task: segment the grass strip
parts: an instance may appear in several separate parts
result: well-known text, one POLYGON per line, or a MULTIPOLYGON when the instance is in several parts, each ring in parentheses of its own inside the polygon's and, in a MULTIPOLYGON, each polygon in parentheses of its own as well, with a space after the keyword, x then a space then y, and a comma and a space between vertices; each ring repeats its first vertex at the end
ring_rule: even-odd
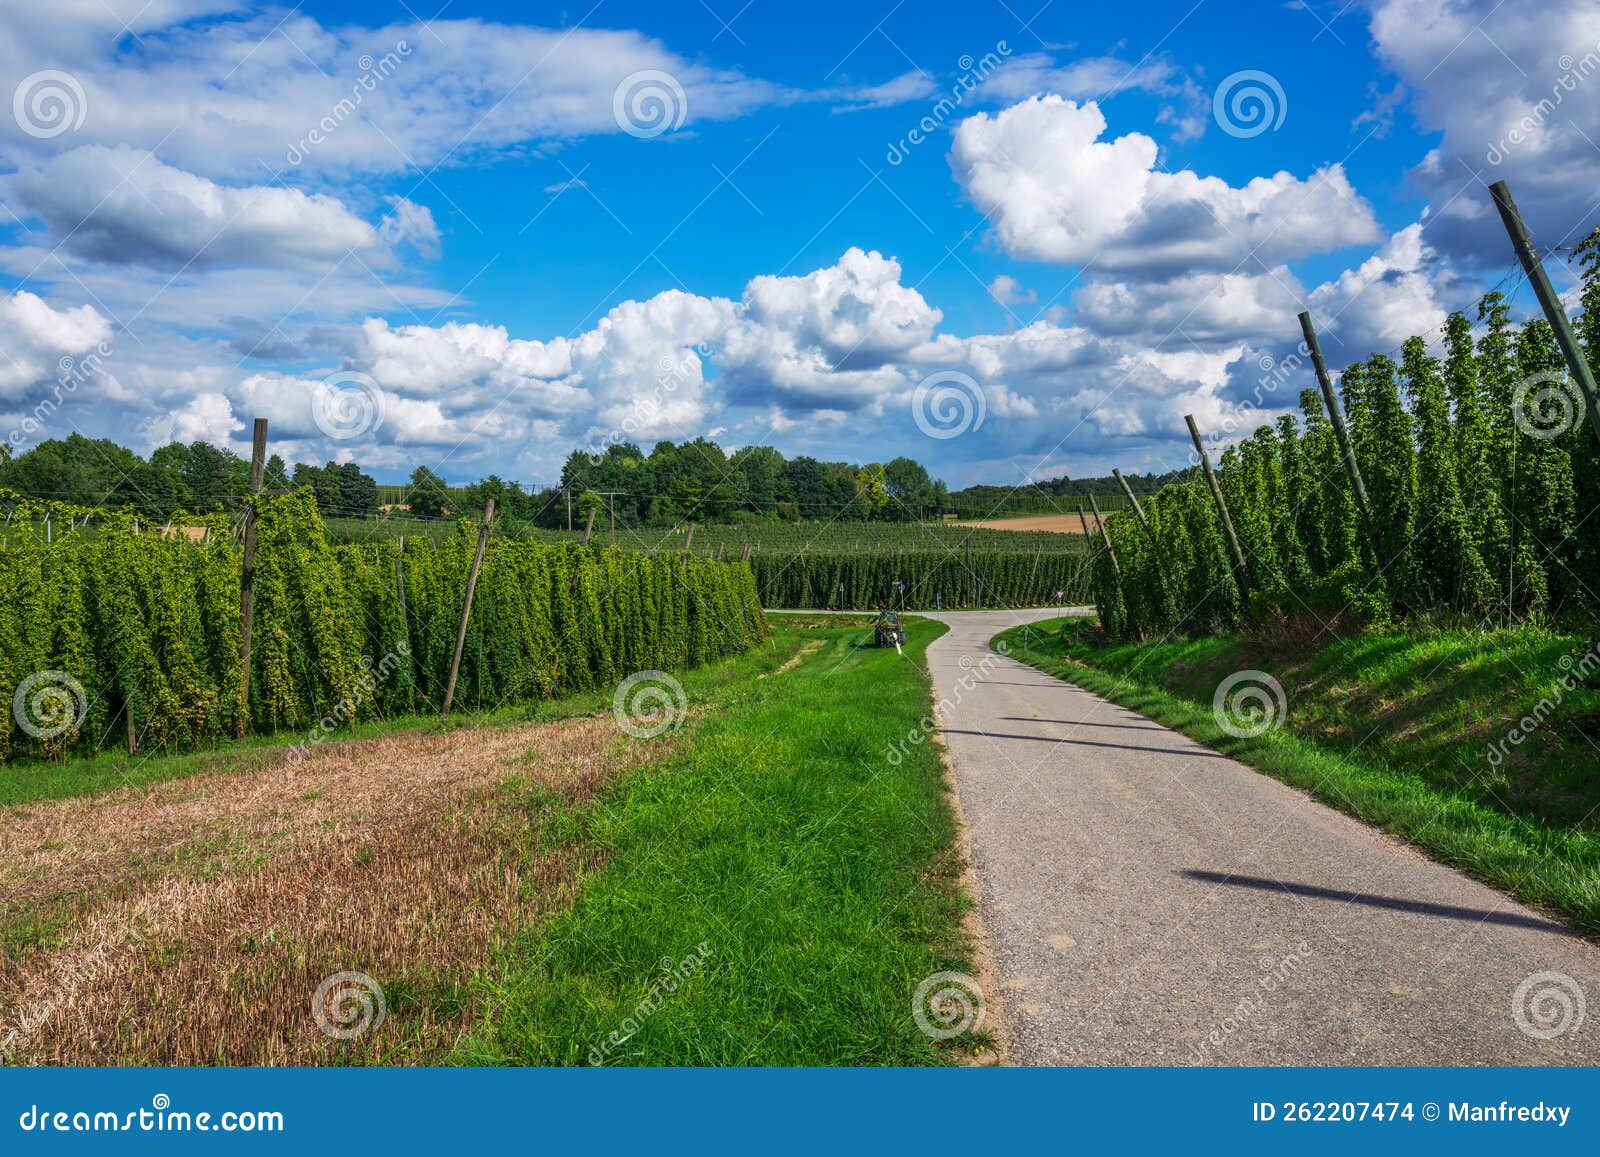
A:
POLYGON ((942 764, 932 745, 918 745, 896 765, 885 758, 890 746, 928 713, 931 695, 924 650, 945 628, 926 621, 911 621, 904 656, 870 647, 870 632, 859 627, 803 626, 774 618, 775 638, 798 633, 823 642, 796 666, 743 685, 694 722, 672 755, 625 778, 585 816, 588 836, 606 849, 606 864, 587 883, 576 905, 517 940, 495 965, 489 1021, 454 1057, 458 1063, 661 1065, 952 1064, 993 1043, 983 1036, 961 1038, 954 1049, 918 1031, 911 1004, 919 983, 936 972, 971 970, 955 827, 942 764))

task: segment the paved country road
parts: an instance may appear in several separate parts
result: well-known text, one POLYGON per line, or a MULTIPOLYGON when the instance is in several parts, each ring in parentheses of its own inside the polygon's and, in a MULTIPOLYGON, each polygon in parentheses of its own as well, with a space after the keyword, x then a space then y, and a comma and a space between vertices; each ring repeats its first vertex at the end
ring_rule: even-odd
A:
POLYGON ((1600 1064, 1600 947, 1406 845, 1161 725, 989 650, 988 639, 1010 625, 1063 613, 1046 611, 929 613, 951 627, 928 651, 995 964, 1010 1059, 1020 1064, 1513 1064, 1600 1064), (1577 1020, 1579 989, 1589 1005, 1581 1022, 1546 1040, 1519 1029, 1512 1000, 1524 983, 1523 1019, 1538 1029, 1537 1011, 1560 1020, 1563 996, 1577 1020))

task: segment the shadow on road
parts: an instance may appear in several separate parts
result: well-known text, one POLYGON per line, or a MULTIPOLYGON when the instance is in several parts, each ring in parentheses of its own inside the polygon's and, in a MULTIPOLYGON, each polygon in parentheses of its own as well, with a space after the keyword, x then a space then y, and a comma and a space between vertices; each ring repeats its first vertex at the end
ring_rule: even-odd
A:
POLYGON ((1176 874, 1205 882, 1270 891, 1282 891, 1295 895, 1461 920, 1530 928, 1583 939, 1588 938, 1582 932, 1553 921, 1534 916, 1354 892, 1251 876, 1240 876, 1198 869, 1185 869, 1176 874))

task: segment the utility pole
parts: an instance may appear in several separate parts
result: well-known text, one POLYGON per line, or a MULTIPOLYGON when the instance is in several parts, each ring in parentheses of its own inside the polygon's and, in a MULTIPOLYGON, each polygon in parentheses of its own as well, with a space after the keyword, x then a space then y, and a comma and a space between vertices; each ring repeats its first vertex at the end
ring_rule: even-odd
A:
POLYGON ((615 546, 616 541, 615 532, 615 521, 614 500, 615 496, 627 492, 595 492, 608 499, 608 514, 610 526, 610 545, 615 546))
POLYGON ((1229 515, 1223 495, 1214 473, 1200 434, 1192 415, 1186 415, 1185 420, 1197 452, 1202 470, 1213 496, 1225 533, 1233 563, 1242 601, 1247 602, 1250 588, 1250 578, 1241 547, 1229 515))
POLYGON ((450 672, 442 707, 441 714, 448 716, 452 705, 476 584, 485 553, 491 523, 495 507, 494 498, 486 500, 486 505, 477 545, 469 573, 450 672))
POLYGON ((263 485, 268 427, 268 419, 256 418, 253 424, 252 453, 249 480, 249 495, 246 502, 240 600, 240 685, 238 709, 235 721, 235 736, 240 739, 245 736, 249 720, 250 667, 253 625, 255 568, 257 550, 256 507, 263 485))
POLYGON ((1354 500, 1377 565, 1381 572, 1386 562, 1380 552, 1376 526, 1341 408, 1337 401, 1311 316, 1308 312, 1301 312, 1299 318, 1305 342, 1311 357, 1320 389, 1352 490, 1354 500))
POLYGON ((1594 436, 1600 441, 1600 399, 1594 375, 1577 340, 1568 317, 1547 275, 1505 181, 1498 181, 1489 188, 1522 267, 1528 278, 1547 320, 1553 329, 1569 370, 1582 392, 1594 436))

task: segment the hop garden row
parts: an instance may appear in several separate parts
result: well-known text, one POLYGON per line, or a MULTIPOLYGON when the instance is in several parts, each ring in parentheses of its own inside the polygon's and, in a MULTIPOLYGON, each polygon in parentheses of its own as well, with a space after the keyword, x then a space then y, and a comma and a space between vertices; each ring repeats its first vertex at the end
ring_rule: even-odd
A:
MULTIPOLYGON (((234 733, 244 708, 238 655, 241 556, 225 517, 213 518, 205 543, 139 530, 131 517, 105 516, 92 533, 57 530, 48 545, 38 531, 44 510, 16 499, 0 559, 0 685, 15 692, 11 710, 0 717, 0 758, 81 751, 127 742, 142 749, 195 747, 234 733)), ((329 546, 310 494, 303 492, 260 500, 253 644, 246 730, 261 733, 312 731, 328 718, 340 722, 437 710, 449 670, 474 542, 464 527, 442 541, 415 540, 329 546)), ((765 625, 750 568, 680 553, 652 555, 499 539, 488 549, 473 603, 455 701, 466 708, 489 707, 611 685, 637 670, 682 668, 743 651, 764 637, 765 625)), ((54 527, 70 527, 72 511, 52 510, 54 527)))

